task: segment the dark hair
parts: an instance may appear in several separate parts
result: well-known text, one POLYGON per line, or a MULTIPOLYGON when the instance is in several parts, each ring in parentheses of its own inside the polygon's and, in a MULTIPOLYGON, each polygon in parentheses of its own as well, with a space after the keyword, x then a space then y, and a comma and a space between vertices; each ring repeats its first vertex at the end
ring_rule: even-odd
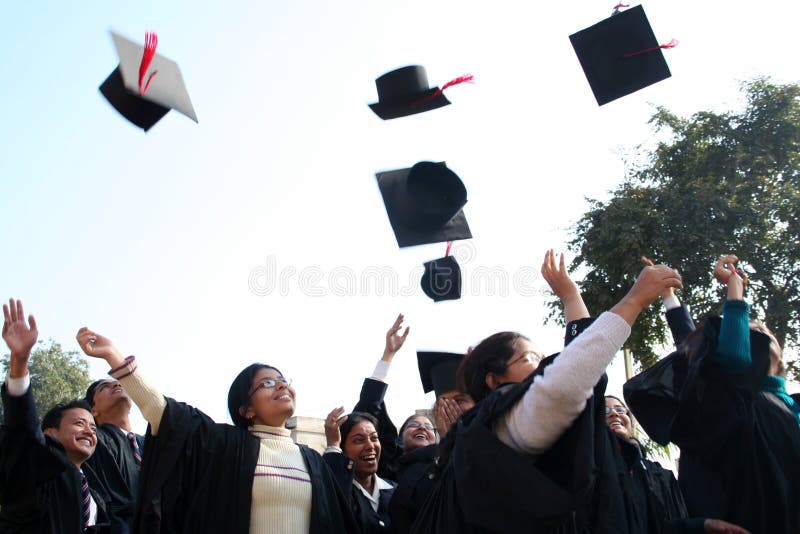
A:
POLYGON ((94 399, 94 395, 97 388, 101 383, 112 381, 108 379, 100 379, 95 381, 87 388, 84 400, 88 403, 90 407, 94 407, 95 404, 94 399))
POLYGON ((43 431, 49 428, 59 429, 65 411, 72 409, 83 409, 91 413, 91 407, 84 399, 78 399, 64 403, 59 403, 52 407, 45 415, 42 420, 41 428, 43 431))
POLYGON ((506 331, 493 334, 479 343, 463 360, 458 370, 457 375, 459 390, 470 395, 476 403, 488 396, 492 391, 486 383, 486 377, 489 373, 502 374, 507 370, 508 359, 515 353, 515 345, 518 339, 530 339, 517 332, 506 331))
POLYGON ((341 440, 341 448, 344 449, 344 444, 353 427, 357 424, 366 421, 372 423, 377 432, 378 422, 376 417, 368 413, 355 411, 349 414, 346 421, 340 426, 341 440))
POLYGON ((228 395, 228 408, 230 416, 235 426, 246 429, 250 426, 251 422, 239 413, 240 408, 250 406, 251 402, 251 397, 250 392, 252 388, 255 375, 262 369, 272 369, 282 376, 281 371, 274 367, 266 364, 257 363, 253 363, 241 371, 233 381, 230 387, 228 395))

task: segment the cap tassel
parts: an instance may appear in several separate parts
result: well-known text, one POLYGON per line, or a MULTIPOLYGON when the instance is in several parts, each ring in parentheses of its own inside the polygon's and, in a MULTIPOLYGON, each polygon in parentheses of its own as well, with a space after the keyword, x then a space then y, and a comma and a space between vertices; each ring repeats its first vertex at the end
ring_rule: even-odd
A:
POLYGON ((456 78, 446 83, 439 89, 433 93, 423 98, 411 103, 411 107, 416 107, 437 97, 443 93, 447 88, 463 83, 474 83, 474 76, 471 74, 467 74, 456 78))
POLYGON ((676 47, 679 43, 679 41, 673 38, 669 43, 660 45, 656 47, 649 48, 635 52, 622 55, 624 58, 628 58, 633 57, 638 55, 652 52, 661 49, 670 49, 676 47))
POLYGON ((450 255, 452 244, 453 246, 453 241, 448 241, 447 244, 445 255, 445 257, 448 257, 450 255))
POLYGON ((158 42, 158 38, 156 32, 146 32, 144 50, 139 69, 139 93, 142 97, 146 94, 153 79, 157 72, 157 71, 152 72, 148 78, 145 85, 144 80, 145 76, 155 55, 158 42))
POLYGON ((619 13, 621 8, 627 8, 631 6, 619 3, 612 8, 612 16, 617 14, 619 13))

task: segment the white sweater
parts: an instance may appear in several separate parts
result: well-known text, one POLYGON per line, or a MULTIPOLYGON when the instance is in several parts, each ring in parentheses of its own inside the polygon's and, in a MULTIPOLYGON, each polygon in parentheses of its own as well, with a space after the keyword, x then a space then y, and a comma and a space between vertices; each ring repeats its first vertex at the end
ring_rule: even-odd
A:
POLYGON ((541 454, 552 446, 582 412, 597 383, 617 352, 630 334, 631 328, 625 320, 611 312, 605 312, 585 331, 567 346, 550 366, 546 368, 541 376, 535 377, 528 390, 519 401, 504 416, 495 422, 494 432, 501 441, 516 451, 531 454, 541 454))

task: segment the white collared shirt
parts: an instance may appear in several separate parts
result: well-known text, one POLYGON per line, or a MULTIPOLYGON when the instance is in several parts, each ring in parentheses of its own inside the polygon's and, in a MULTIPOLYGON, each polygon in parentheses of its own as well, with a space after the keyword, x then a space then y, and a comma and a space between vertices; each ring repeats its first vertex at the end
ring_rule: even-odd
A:
POLYGON ((376 475, 372 475, 375 477, 374 489, 371 495, 354 477, 353 483, 369 501, 374 511, 377 513, 380 499, 380 491, 394 488, 391 484, 376 475))

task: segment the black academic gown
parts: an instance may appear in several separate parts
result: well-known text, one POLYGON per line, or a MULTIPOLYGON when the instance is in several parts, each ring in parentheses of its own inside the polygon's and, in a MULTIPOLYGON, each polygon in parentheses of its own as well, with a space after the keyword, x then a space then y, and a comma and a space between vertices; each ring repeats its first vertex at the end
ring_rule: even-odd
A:
MULTIPOLYGON (((136 463, 131 445, 126 436, 119 428, 111 424, 103 424, 98 427, 97 435, 98 441, 96 452, 88 461, 89 465, 104 479, 104 485, 108 488, 109 494, 108 507, 113 512, 113 516, 120 519, 119 532, 127 532, 134 513, 140 467, 136 463)), ((139 450, 143 451, 144 437, 136 434, 139 450)))
MULTIPOLYGON (((218 534, 245 534, 249 532, 253 479, 259 451, 259 440, 246 430, 226 424, 216 424, 206 415, 192 407, 168 398, 157 436, 146 434, 144 458, 139 483, 139 498, 132 531, 141 534, 167 533, 218 534)), ((311 534, 335 532, 349 533, 358 531, 347 504, 329 469, 318 453, 303 445, 298 445, 309 472, 312 488, 311 534)))
POLYGON ((389 514, 391 518, 393 531, 399 534, 404 534, 410 531, 412 525, 419 511, 434 488, 434 472, 438 451, 438 445, 434 444, 419 448, 404 454, 397 459, 394 465, 394 472, 397 478, 397 485, 389 503, 389 514))
POLYGON ((381 489, 379 495, 378 511, 374 510, 370 502, 353 483, 354 476, 353 461, 342 453, 330 452, 323 455, 324 460, 330 468, 342 491, 346 497, 352 513, 358 524, 361 534, 377 534, 391 532, 391 520, 389 512, 389 503, 395 488, 381 489))
POLYGON ((0 435, 0 532, 27 534, 80 534, 86 532, 105 533, 121 531, 111 529, 105 504, 108 494, 97 474, 85 463, 81 466, 90 487, 90 491, 98 509, 96 525, 84 531, 81 502, 81 484, 79 472, 68 459, 62 445, 56 440, 42 434, 38 426, 38 418, 30 387, 24 396, 17 397, 9 396, 3 383, 2 392, 6 425, 0 435))
POLYGON ((644 428, 651 435, 650 426, 680 447, 679 480, 690 514, 723 519, 746 528, 755 533, 800 532, 800 427, 796 417, 776 396, 760 390, 769 369, 769 337, 751 330, 751 368, 744 374, 731 373, 714 362, 720 323, 719 318, 711 318, 703 325, 691 362, 680 352, 671 355, 670 366, 681 369, 672 375, 683 377, 678 381, 669 381, 661 389, 668 392, 673 384, 678 390, 671 393, 679 401, 672 409, 665 405, 653 411, 647 391, 636 391, 629 404, 644 428), (645 418, 639 414, 638 404, 644 406, 645 418))

